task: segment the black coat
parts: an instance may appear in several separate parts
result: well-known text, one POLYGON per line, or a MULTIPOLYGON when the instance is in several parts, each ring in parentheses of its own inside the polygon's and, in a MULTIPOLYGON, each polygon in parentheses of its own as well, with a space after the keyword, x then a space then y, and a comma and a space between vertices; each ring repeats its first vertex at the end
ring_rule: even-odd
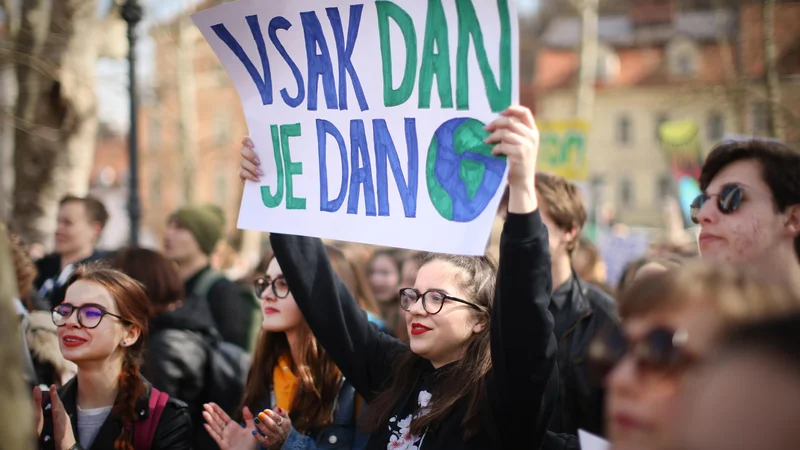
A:
MULTIPOLYGON (((47 255, 35 263, 37 268, 38 274, 34 282, 34 286, 38 295, 47 300, 48 310, 63 302, 66 291, 65 279, 63 284, 58 282, 59 275, 62 273, 61 262, 61 256, 55 253, 47 255), (43 285, 50 280, 53 284, 50 289, 43 289, 43 285)), ((94 261, 109 259, 109 254, 105 252, 95 251, 92 255, 78 262, 77 264, 82 264, 94 261)))
POLYGON ((210 355, 209 344, 214 326, 206 302, 198 302, 194 304, 185 304, 175 310, 161 313, 151 320, 144 365, 141 372, 158 389, 187 403, 191 419, 195 426, 193 437, 193 449, 215 448, 213 441, 203 427, 202 408, 210 355))
MULTIPOLYGON (((426 434, 420 450, 459 449, 564 448, 564 442, 546 431, 558 396, 557 345, 553 332, 553 320, 548 308, 552 284, 547 232, 538 212, 522 215, 510 214, 503 230, 497 287, 491 320, 491 352, 493 367, 484 379, 486 393, 480 428, 476 435, 465 441, 460 424, 467 410, 466 402, 460 402, 435 430, 426 434)), ((361 396, 369 401, 392 380, 395 358, 410 351, 408 346, 371 326, 365 313, 332 269, 322 241, 318 239, 272 233, 272 246, 296 302, 314 334, 361 396)), ((426 360, 422 360, 414 377, 408 381, 406 388, 408 401, 396 406, 396 420, 371 435, 367 449, 385 450, 392 436, 391 425, 397 426, 428 393, 421 392, 435 372, 426 360)), ((431 401, 437 401, 434 390, 431 401)))
MULTIPOLYGON (((152 450, 191 450, 191 443, 192 425, 187 409, 187 405, 178 399, 170 398, 167 403, 158 423, 153 441, 152 450)), ((122 420, 110 413, 106 420, 100 428, 92 445, 88 450, 108 450, 114 448, 114 442, 122 432, 123 426, 122 420)), ((78 388, 77 376, 58 389, 58 394, 70 418, 74 437, 78 440, 78 418, 76 400, 78 388)), ((55 449, 53 424, 51 411, 52 407, 42 411, 45 419, 44 427, 39 439, 39 449, 44 450, 55 449)), ((145 381, 147 385, 147 393, 136 402, 137 422, 143 420, 149 416, 150 384, 145 381)), ((133 434, 137 424, 133 423, 133 434)))
POLYGON ((576 434, 579 428, 600 436, 604 436, 604 396, 603 380, 595 373, 591 373, 588 353, 591 342, 599 334, 619 326, 619 321, 614 300, 594 285, 571 277, 567 282, 554 291, 549 308, 555 319, 558 342, 558 367, 560 378, 560 389, 559 402, 550 424, 550 430, 555 432, 576 434))
MULTIPOLYGON (((254 309, 250 303, 243 300, 242 287, 225 277, 221 278, 209 287, 206 297, 209 308, 209 317, 224 341, 234 344, 244 349, 249 349, 251 342, 251 333, 254 317, 259 317, 258 308, 254 309)), ((186 305, 193 305, 202 300, 194 298, 197 285, 203 275, 212 270, 209 265, 207 266, 185 281, 186 305)))

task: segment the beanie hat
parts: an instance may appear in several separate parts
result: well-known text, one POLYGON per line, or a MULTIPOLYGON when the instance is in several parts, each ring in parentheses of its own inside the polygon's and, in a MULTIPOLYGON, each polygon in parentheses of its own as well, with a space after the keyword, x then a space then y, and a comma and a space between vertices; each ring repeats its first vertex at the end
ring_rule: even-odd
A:
POLYGON ((222 236, 225 220, 224 213, 218 206, 211 204, 204 205, 188 205, 179 209, 172 214, 171 219, 176 221, 186 229, 190 231, 198 243, 201 249, 206 255, 210 255, 213 251, 217 243, 222 236))

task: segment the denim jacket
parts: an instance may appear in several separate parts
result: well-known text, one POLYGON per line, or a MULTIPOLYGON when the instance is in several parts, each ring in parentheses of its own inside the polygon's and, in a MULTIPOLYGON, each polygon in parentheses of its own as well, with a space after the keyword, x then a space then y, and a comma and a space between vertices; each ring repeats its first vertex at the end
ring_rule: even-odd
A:
MULTIPOLYGON (((282 450, 361 450, 365 448, 369 436, 359 432, 357 429, 355 416, 356 392, 351 383, 343 379, 334 407, 334 415, 332 425, 313 435, 304 435, 293 429, 282 446, 282 450)), ((270 409, 274 407, 276 400, 273 392, 270 401, 270 409)), ((258 450, 265 450, 260 444, 258 450)))

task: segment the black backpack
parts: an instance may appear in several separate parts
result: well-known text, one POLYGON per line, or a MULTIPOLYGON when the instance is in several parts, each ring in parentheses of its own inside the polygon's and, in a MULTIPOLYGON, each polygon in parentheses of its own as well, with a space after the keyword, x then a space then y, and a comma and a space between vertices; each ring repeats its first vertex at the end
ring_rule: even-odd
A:
MULTIPOLYGON (((246 382, 252 359, 251 355, 244 349, 232 343, 224 341, 216 329, 212 329, 206 340, 208 352, 208 362, 203 392, 201 398, 203 403, 215 402, 227 413, 233 416, 237 412, 245 390, 246 382)), ((199 278, 193 294, 197 301, 200 302, 199 307, 204 308, 210 313, 207 296, 209 290, 213 284, 224 277, 220 272, 208 271, 199 278)))

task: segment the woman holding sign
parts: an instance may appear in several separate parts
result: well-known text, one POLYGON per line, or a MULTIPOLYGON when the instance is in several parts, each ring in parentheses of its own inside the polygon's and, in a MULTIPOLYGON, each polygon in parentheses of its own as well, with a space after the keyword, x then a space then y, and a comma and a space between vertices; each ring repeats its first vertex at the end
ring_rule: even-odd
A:
MULTIPOLYGON (((539 214, 534 184, 539 137, 531 111, 521 106, 512 106, 486 128, 494 155, 506 155, 509 164, 508 179, 510 187, 509 212, 502 235, 499 272, 489 257, 431 255, 420 268, 414 287, 405 287, 399 293, 411 344, 406 345, 370 326, 366 317, 331 268, 321 239, 271 234, 271 244, 296 301, 312 331, 346 377, 371 404, 364 424, 371 433, 368 449, 459 449, 564 448, 564 442, 546 432, 558 395, 556 364, 557 345, 552 333, 553 321, 548 309, 551 281, 547 231, 539 214)), ((249 140, 244 140, 240 177, 257 181, 257 159, 249 140)))
MULTIPOLYGON (((242 403, 242 415, 245 427, 234 421, 217 405, 212 403, 204 405, 205 428, 222 450, 234 450, 286 448, 299 450, 334 449, 361 449, 366 438, 356 433, 356 423, 360 413, 362 402, 351 383, 344 378, 329 354, 322 348, 309 329, 282 272, 282 267, 274 257, 267 257, 267 270, 254 280, 256 294, 261 300, 263 318, 262 329, 255 351, 242 403)), ((358 276, 341 250, 326 245, 324 250, 337 275, 351 292, 358 292, 358 276)))

